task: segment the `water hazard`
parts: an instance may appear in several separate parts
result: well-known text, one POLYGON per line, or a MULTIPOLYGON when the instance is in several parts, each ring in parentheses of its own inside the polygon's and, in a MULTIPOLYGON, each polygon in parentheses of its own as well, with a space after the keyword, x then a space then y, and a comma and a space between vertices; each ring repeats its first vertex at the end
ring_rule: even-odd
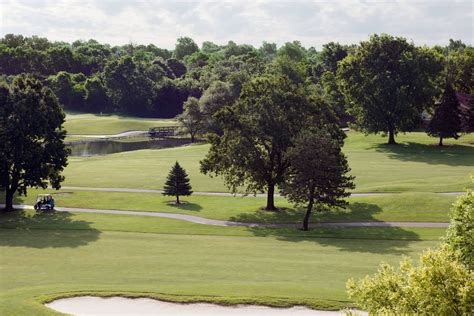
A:
POLYGON ((146 149, 155 149, 175 147, 184 145, 190 143, 189 139, 184 139, 168 138, 170 139, 148 140, 120 141, 108 140, 85 141, 68 143, 68 146, 71 150, 71 156, 78 156, 83 157, 104 155, 122 152, 146 149))

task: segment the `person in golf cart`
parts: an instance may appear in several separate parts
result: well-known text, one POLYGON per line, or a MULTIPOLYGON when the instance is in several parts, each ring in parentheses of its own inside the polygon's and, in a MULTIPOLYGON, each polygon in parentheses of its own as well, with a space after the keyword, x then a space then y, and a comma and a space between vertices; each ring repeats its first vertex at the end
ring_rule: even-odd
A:
POLYGON ((36 210, 50 210, 54 209, 55 203, 54 205, 54 200, 51 194, 38 194, 36 201, 36 205, 35 203, 34 208, 36 210))

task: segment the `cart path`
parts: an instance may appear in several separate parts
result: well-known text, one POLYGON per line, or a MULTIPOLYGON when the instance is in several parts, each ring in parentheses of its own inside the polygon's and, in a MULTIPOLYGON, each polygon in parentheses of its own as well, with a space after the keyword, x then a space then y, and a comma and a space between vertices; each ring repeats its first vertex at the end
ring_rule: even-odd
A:
MULTIPOLYGON (((93 191, 116 192, 139 193, 162 193, 165 191, 158 189, 149 189, 127 188, 121 188, 99 187, 88 187, 66 186, 62 186, 62 190, 76 190, 93 191)), ((239 193, 235 194, 227 192, 193 192, 193 195, 214 196, 236 196, 240 197, 244 196, 255 197, 266 197, 266 194, 243 194, 239 193)), ((367 193, 351 193, 351 196, 357 197, 374 196, 391 195, 396 194, 400 194, 400 192, 369 192, 367 193)), ((461 195, 466 192, 434 192, 432 193, 443 195, 461 195)), ((274 195, 281 197, 280 193, 274 195)))
MULTIPOLYGON (((137 211, 113 210, 76 208, 58 207, 54 209, 59 212, 68 212, 91 213, 108 214, 127 215, 142 216, 157 217, 181 220, 199 224, 218 226, 260 227, 265 228, 299 228, 302 224, 276 224, 254 223, 249 223, 221 220, 209 219, 197 216, 191 215, 172 213, 137 211)), ((446 227, 450 224, 446 222, 386 222, 380 221, 378 222, 331 222, 313 223, 309 225, 312 227, 446 227)), ((14 205, 14 208, 21 209, 33 209, 33 206, 27 205, 14 205)), ((0 207, 4 207, 4 205, 0 203, 0 207)))
POLYGON ((131 130, 127 131, 124 131, 119 133, 113 134, 69 134, 66 136, 71 137, 75 137, 94 138, 109 138, 124 137, 137 136, 145 134, 149 133, 148 132, 148 130, 131 130))

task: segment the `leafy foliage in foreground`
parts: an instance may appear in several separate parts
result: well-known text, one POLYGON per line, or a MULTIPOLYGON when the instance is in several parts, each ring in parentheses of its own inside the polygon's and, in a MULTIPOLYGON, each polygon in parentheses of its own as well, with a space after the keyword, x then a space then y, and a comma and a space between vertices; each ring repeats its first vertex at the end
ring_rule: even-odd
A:
POLYGON ((455 204, 453 206, 450 225, 447 231, 445 241, 452 250, 459 253, 460 260, 472 270, 474 270, 474 195, 472 191, 468 191, 466 195, 459 197, 455 204))
POLYGON ((418 266, 414 266, 411 261, 405 258, 400 264, 400 268, 396 269, 385 263, 380 266, 378 271, 373 277, 367 276, 357 283, 352 279, 348 280, 347 287, 349 296, 357 301, 362 308, 372 313, 419 314, 458 315, 467 315, 474 310, 474 272, 458 261, 454 252, 445 246, 439 249, 424 251, 418 266))
POLYGON ((411 261, 405 258, 397 269, 385 263, 380 266, 378 272, 373 276, 367 276, 358 282, 353 279, 349 280, 346 285, 349 296, 353 299, 363 308, 371 313, 420 314, 459 315, 470 315, 474 309, 474 281, 473 258, 474 230, 473 213, 474 197, 471 191, 464 196, 460 197, 454 205, 450 226, 447 233, 446 242, 437 249, 425 251, 421 257, 418 266, 414 266, 411 261))

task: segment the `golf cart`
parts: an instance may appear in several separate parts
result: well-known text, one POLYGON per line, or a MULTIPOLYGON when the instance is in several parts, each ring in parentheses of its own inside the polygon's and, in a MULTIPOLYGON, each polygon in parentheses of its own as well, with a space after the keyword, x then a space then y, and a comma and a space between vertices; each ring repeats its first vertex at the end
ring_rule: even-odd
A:
POLYGON ((34 207, 35 210, 53 210, 55 205, 54 204, 54 200, 51 194, 38 194, 37 197, 34 207))

